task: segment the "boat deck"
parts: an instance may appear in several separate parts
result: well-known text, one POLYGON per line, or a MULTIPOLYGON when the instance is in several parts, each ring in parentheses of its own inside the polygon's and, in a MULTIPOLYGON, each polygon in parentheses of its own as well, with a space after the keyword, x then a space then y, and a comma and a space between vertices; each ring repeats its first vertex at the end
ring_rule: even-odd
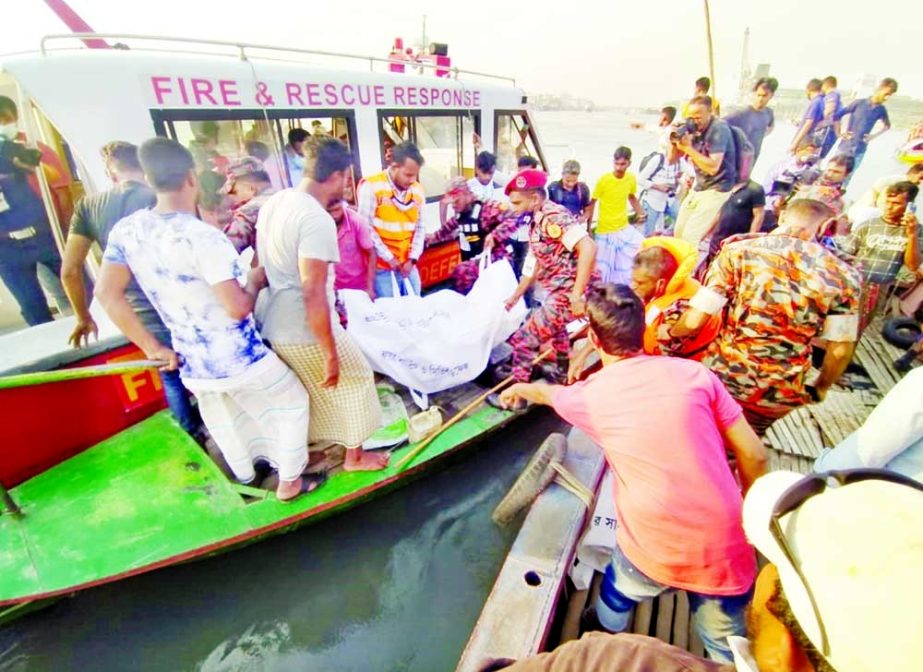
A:
MULTIPOLYGON (((334 468, 326 485, 289 503, 279 502, 270 491, 240 485, 228 479, 218 464, 163 411, 20 484, 9 493, 22 509, 22 516, 0 515, 0 606, 52 597, 205 555, 217 553, 340 511, 413 479, 442 459, 472 444, 518 417, 482 404, 461 421, 445 430, 403 471, 396 470, 396 462, 410 449, 406 444, 395 451, 390 467, 380 472, 347 472, 334 468)), ((466 384, 432 398, 450 417, 484 391, 477 384, 466 384)))

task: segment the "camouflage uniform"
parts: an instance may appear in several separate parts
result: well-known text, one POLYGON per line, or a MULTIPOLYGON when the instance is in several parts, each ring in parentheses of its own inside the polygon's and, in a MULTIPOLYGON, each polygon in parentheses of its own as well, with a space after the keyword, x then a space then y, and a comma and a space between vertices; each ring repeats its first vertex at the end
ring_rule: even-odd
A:
POLYGON ((249 247, 256 249, 256 225, 259 211, 262 206, 276 191, 270 187, 268 187, 248 201, 237 206, 231 210, 231 221, 222 229, 239 253, 249 247))
POLYGON ((858 272, 818 243, 783 234, 752 234, 728 238, 708 271, 702 292, 726 302, 724 325, 702 360, 723 382, 731 394, 741 405, 750 424, 761 434, 775 419, 810 401, 803 380, 811 367, 812 339, 819 338, 831 341, 855 341, 857 331, 860 278, 858 272))
MULTIPOLYGON (((577 255, 572 250, 583 237, 577 237, 579 231, 586 235, 586 226, 580 223, 564 207, 546 200, 533 219, 529 232, 530 254, 535 260, 534 276, 536 282, 545 292, 545 297, 541 306, 533 310, 526 322, 508 341, 513 349, 513 374, 516 382, 526 382, 531 378, 532 361, 549 341, 554 349, 559 369, 566 371, 570 347, 570 343, 566 328, 567 324, 576 318, 571 311, 570 298, 577 276, 577 255)), ((591 289, 599 283, 599 273, 593 269, 587 288, 591 289)))

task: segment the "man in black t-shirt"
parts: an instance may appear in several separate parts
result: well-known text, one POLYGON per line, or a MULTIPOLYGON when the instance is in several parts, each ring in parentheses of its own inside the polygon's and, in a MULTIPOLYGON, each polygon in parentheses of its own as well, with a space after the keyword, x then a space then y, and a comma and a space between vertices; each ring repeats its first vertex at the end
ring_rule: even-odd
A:
MULTIPOLYGON (((105 249, 110 232, 116 223, 133 212, 152 207, 156 200, 155 192, 147 185, 137 154, 137 147, 131 143, 116 141, 104 146, 101 151, 109 178, 114 184, 113 189, 84 197, 76 206, 71 222, 65 247, 61 273, 62 284, 74 309, 77 321, 68 342, 76 348, 89 344, 90 336, 97 336, 98 328, 89 311, 83 266, 94 243, 105 249)), ((190 433, 198 432, 200 423, 177 371, 161 371, 160 375, 168 405, 183 429, 190 433)), ((168 347, 171 343, 170 333, 140 287, 132 279, 125 292, 128 301, 146 328, 168 347)))
POLYGON ((706 265, 714 258, 724 240, 738 234, 759 232, 763 223, 766 200, 763 187, 752 180, 736 185, 727 200, 718 213, 712 232, 706 265))

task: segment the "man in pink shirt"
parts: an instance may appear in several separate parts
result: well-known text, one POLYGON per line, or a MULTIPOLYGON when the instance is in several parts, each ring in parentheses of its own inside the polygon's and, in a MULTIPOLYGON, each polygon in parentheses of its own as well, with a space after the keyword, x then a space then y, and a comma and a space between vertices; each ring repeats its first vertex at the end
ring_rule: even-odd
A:
POLYGON ((726 459, 726 448, 735 456, 744 492, 765 469, 766 457, 762 443, 744 419, 741 409, 714 374, 694 360, 643 355, 644 305, 626 285, 606 285, 588 296, 589 337, 604 366, 583 382, 568 386, 518 383, 501 394, 503 404, 512 405, 519 399, 552 406, 561 417, 588 434, 601 447, 615 476, 616 544, 595 609, 601 625, 611 632, 626 630, 635 603, 673 589, 688 590, 698 632, 711 658, 721 661, 732 660, 726 637, 745 634, 744 613, 756 574, 756 558, 742 530, 742 495, 726 459))
POLYGON ((333 218, 337 226, 338 245, 340 260, 335 267, 335 290, 355 289, 367 292, 373 299, 377 256, 373 244, 368 222, 344 201, 339 201, 328 207, 327 211, 333 218))

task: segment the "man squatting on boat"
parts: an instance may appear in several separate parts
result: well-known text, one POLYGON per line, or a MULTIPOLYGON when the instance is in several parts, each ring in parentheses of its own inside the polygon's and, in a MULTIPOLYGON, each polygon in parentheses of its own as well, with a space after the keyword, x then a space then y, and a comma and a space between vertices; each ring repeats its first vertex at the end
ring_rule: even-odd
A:
MULTIPOLYGON (((589 623, 612 633, 626 629, 634 604, 673 589, 687 589, 708 661, 648 638, 592 636, 509 669, 735 669, 782 670, 908 670, 921 659, 919 605, 910 601, 920 560, 920 485, 884 474, 839 477, 840 484, 766 472, 766 454, 759 437, 771 423, 803 404, 822 400, 849 364, 861 327, 877 309, 870 288, 894 282, 902 264, 920 271, 919 225, 911 210, 918 186, 905 178, 886 185, 880 207, 853 222, 816 196, 813 153, 840 125, 812 121, 826 110, 812 98, 788 165, 797 167, 797 177, 769 184, 773 230, 752 231, 764 187, 747 180, 734 123, 758 145, 775 124, 764 110, 778 83, 757 82, 753 110, 718 119, 715 100, 703 93, 690 101, 681 132, 665 125, 655 166, 677 166, 664 177, 642 167, 643 181, 671 199, 664 212, 677 212, 678 238, 666 216, 644 236, 628 218, 628 207, 643 213, 627 147, 616 151, 615 170, 575 207, 565 187, 546 192, 547 175, 533 165, 509 177, 497 175, 495 156, 481 151, 476 176, 447 190, 440 232, 426 240, 421 219, 425 195, 417 177, 425 157, 411 142, 392 146, 385 170, 358 185, 359 213, 343 204, 351 178, 349 150, 333 137, 312 137, 302 144, 303 178, 275 194, 258 161, 222 162, 237 216, 207 224, 198 218, 199 178, 192 153, 171 139, 151 138, 138 151, 141 170, 123 176, 126 193, 146 181, 155 194, 152 208, 142 199, 107 224, 108 239, 96 295, 117 326, 151 358, 164 360, 195 396, 206 428, 239 482, 250 483, 265 464, 280 472, 276 496, 286 501, 320 486, 324 478, 308 474, 308 438, 344 444, 347 470, 386 468, 388 459, 363 452, 361 445, 381 419, 371 367, 340 325, 333 289, 339 263, 354 287, 379 295, 389 293, 392 270, 418 285, 416 264, 425 246, 459 236, 463 248, 508 258, 524 240, 530 249, 509 307, 534 287, 539 304, 511 339, 513 385, 489 401, 513 409, 545 403, 597 441, 616 477, 617 542, 589 623), (609 237, 601 260, 589 224, 597 200, 611 230, 630 232, 609 237), (131 296, 136 282, 171 336, 155 333, 131 296), (588 318, 587 344, 572 355, 566 325, 579 316, 588 318), (242 267, 236 247, 241 229, 258 253, 251 267, 242 267), (532 361, 549 342, 556 356, 538 383, 532 361), (594 351, 603 367, 587 377, 583 365, 594 351), (734 637, 748 636, 753 663, 746 663, 745 643, 732 649, 734 637), (759 573, 752 542, 771 562, 759 573), (685 202, 680 195, 689 175, 697 180, 685 202), (603 284, 601 276, 629 279, 629 284, 603 284), (706 260, 716 230, 722 239, 706 260)), ((875 439, 862 432, 821 460, 840 468, 920 463, 896 458, 920 450, 923 423, 882 410, 875 439)), ((845 160, 832 151, 836 165, 853 166, 849 151, 864 151, 895 82, 886 79, 874 97, 843 109, 845 160)), ((455 279, 459 290, 468 290, 478 269, 472 263, 455 279)), ((919 405, 919 388, 900 392, 919 405)))

